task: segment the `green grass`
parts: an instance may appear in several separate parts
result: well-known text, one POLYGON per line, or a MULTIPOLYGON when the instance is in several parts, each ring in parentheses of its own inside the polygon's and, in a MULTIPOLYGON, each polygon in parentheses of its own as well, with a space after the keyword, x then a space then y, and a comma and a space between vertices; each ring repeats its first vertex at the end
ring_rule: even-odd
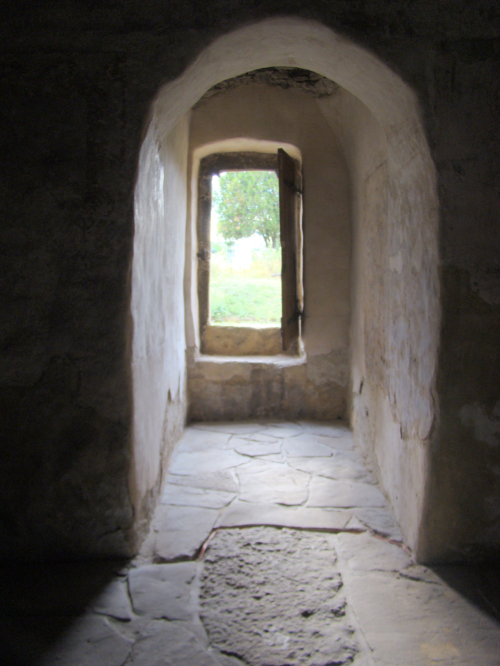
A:
POLYGON ((212 278, 210 282, 210 316, 213 324, 237 325, 260 325, 279 326, 281 317, 281 280, 279 276, 267 278, 254 278, 241 276, 225 277, 212 278))
POLYGON ((253 252, 251 265, 245 269, 233 269, 231 262, 227 260, 224 246, 221 242, 211 257, 210 294, 210 319, 213 324, 228 325, 281 326, 281 253, 280 249, 264 248, 253 252))

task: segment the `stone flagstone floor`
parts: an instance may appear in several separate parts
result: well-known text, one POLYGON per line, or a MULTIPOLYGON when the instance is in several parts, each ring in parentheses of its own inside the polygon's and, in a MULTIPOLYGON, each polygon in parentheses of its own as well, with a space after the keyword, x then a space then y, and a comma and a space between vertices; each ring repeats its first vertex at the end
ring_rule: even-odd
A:
POLYGON ((162 499, 138 558, 106 572, 95 585, 96 570, 56 570, 61 590, 72 586, 76 599, 83 588, 93 599, 79 605, 71 597, 35 603, 16 620, 9 613, 0 636, 6 636, 4 653, 13 658, 0 663, 72 666, 335 666, 428 666, 435 664, 455 666, 498 666, 500 662, 500 613, 495 588, 498 584, 498 567, 424 567, 416 564, 403 541, 388 504, 354 444, 349 430, 340 424, 254 422, 199 424, 188 427, 173 456, 162 499), (56 617, 65 616, 64 632, 50 630, 56 617), (85 581, 92 579, 97 590, 91 596, 85 581), (21 636, 13 647, 12 635, 21 636), (34 623, 46 630, 33 631, 34 623))

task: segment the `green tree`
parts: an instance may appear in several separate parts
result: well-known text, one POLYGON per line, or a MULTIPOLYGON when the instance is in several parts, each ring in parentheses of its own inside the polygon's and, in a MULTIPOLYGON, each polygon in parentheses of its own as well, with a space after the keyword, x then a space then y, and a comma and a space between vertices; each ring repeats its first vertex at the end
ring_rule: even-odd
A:
POLYGON ((214 194, 214 204, 219 217, 218 226, 218 231, 227 242, 249 237, 256 233, 260 234, 268 247, 278 248, 279 244, 279 190, 278 179, 274 171, 236 171, 222 173, 219 180, 219 192, 214 194))

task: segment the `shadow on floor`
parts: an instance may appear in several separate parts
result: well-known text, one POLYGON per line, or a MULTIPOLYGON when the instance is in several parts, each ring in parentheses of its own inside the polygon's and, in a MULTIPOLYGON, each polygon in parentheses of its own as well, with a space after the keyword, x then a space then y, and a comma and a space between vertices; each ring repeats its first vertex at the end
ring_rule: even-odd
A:
POLYGON ((448 586, 452 588, 482 611, 500 624, 500 563, 480 563, 474 564, 434 565, 430 567, 448 586))
POLYGON ((43 658, 87 609, 92 602, 124 566, 125 561, 96 561, 79 563, 0 564, 0 649, 2 666, 34 666, 43 663, 43 658))

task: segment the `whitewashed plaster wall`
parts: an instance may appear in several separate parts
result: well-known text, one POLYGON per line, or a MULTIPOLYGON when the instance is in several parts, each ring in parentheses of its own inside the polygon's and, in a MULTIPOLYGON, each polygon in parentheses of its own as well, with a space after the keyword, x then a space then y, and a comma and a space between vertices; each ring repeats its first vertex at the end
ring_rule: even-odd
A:
POLYGON ((158 140, 156 118, 152 120, 141 150, 135 197, 135 228, 132 284, 133 350, 133 382, 134 390, 133 455, 130 484, 133 504, 139 520, 146 520, 160 487, 162 471, 184 425, 186 409, 186 383, 183 282, 187 183, 188 117, 183 117, 167 135, 158 140))
MULTIPOLYGON (((349 290, 351 244, 349 210, 349 183, 346 163, 338 140, 316 105, 315 98, 303 92, 256 84, 240 86, 202 101, 192 113, 190 137, 190 160, 200 148, 206 153, 219 151, 221 141, 238 138, 267 142, 260 146, 256 144, 254 149, 267 151, 270 142, 282 142, 275 146, 290 144, 298 149, 302 158, 303 184, 304 272, 305 314, 302 335, 306 357, 306 367, 303 373, 297 366, 293 374, 275 365, 276 377, 270 381, 283 382, 289 395, 282 406, 273 406, 282 415, 336 418, 345 416, 347 393, 350 301, 349 290)), ((201 413, 195 402, 210 400, 216 391, 210 384, 213 379, 205 374, 211 367, 206 360, 194 370, 197 380, 189 383, 192 388, 192 413, 197 415, 201 413), (202 367, 205 377, 198 377, 202 367)), ((243 374, 239 373, 241 380, 242 418, 248 418, 246 403, 247 388, 244 384, 243 374)), ((191 321, 196 321, 197 299, 192 287, 187 289, 192 311, 191 321)), ((228 398, 233 404, 235 388, 228 389, 228 398)), ((191 182, 196 195, 196 172, 191 182)), ((263 396, 266 403, 257 409, 270 407, 268 399, 263 396)), ((194 232, 195 224, 190 220, 187 227, 194 232)), ((196 255, 192 250, 188 254, 191 258, 196 255)))
POLYGON ((408 543, 418 550, 427 479, 429 440, 435 417, 434 402, 437 344, 439 332, 439 310, 436 305, 438 282, 437 212, 433 207, 436 199, 434 167, 422 143, 425 137, 410 125, 407 129, 407 145, 403 148, 391 145, 392 138, 363 103, 345 90, 334 99, 322 98, 318 103, 325 116, 338 132, 348 159, 353 191, 353 248, 351 350, 351 419, 355 434, 363 449, 374 457, 382 483, 390 498, 408 543))

